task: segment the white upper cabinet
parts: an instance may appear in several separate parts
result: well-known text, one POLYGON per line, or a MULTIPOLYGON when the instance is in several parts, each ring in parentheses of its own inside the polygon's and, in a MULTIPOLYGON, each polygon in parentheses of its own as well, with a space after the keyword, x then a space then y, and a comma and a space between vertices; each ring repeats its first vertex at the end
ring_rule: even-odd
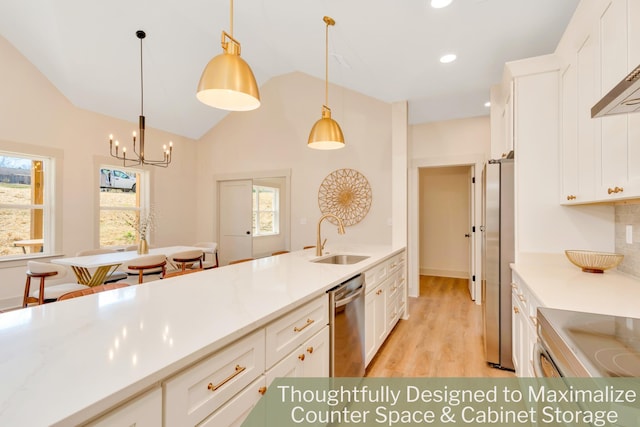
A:
POLYGON ((573 49, 563 49, 562 60, 566 65, 561 76, 562 124, 560 153, 562 169, 560 203, 567 204, 601 202, 640 197, 640 114, 618 115, 591 119, 591 108, 640 63, 640 2, 633 0, 600 0, 584 4, 591 9, 586 14, 584 7, 563 36, 572 42, 573 49))
POLYGON ((578 111, 578 82, 576 68, 575 58, 571 58, 575 60, 568 64, 561 75, 561 112, 562 116, 561 123, 561 158, 562 170, 561 203, 570 203, 578 199, 580 191, 579 192, 578 161, 578 119, 577 115, 578 111))
MULTIPOLYGON (((629 178, 627 164, 627 148, 628 140, 627 115, 605 116, 597 120, 601 121, 600 173, 597 189, 597 198, 601 199, 625 197, 631 190, 628 182, 629 178)), ((600 68, 601 96, 605 95, 610 90, 628 74, 628 55, 627 0, 614 0, 599 19, 600 39, 600 68)))

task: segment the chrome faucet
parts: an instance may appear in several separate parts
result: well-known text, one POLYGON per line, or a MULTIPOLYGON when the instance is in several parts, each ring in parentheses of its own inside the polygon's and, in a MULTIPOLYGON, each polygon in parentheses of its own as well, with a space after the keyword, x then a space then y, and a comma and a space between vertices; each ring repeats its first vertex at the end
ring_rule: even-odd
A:
POLYGON ((323 220, 329 217, 332 217, 336 219, 338 223, 338 234, 345 234, 345 231, 343 223, 341 219, 335 215, 330 213, 327 213, 320 217, 317 226, 317 235, 316 252, 316 256, 322 256, 322 252, 327 239, 321 242, 321 224, 323 220))

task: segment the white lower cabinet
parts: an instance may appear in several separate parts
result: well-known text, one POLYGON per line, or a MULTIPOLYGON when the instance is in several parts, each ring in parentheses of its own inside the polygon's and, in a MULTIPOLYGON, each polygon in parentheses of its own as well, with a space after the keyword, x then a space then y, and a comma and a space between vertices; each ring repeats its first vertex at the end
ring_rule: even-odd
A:
POLYGON ((523 281, 514 273, 512 285, 512 353, 515 370, 518 377, 534 377, 533 364, 533 354, 535 345, 537 341, 537 309, 540 305, 531 291, 523 281))
POLYGON ((284 377, 292 378, 299 377, 329 377, 329 327, 327 326, 297 348, 266 372, 266 381, 267 387, 272 383, 275 378, 284 377))
POLYGON ((385 266, 378 266, 373 268, 374 274, 365 273, 366 280, 371 276, 378 278, 384 277, 384 279, 375 281, 372 287, 368 281, 366 283, 367 288, 365 294, 365 365, 369 364, 398 321, 404 314, 406 306, 405 252, 393 257, 385 263, 385 266), (384 275, 380 275, 379 271, 385 271, 384 275))
POLYGON ((365 294, 365 365, 368 365, 375 355, 386 336, 387 329, 386 308, 385 293, 386 289, 386 280, 365 294))
POLYGON ((162 391, 160 386, 146 393, 113 410, 94 421, 87 424, 85 426, 98 427, 126 426, 145 427, 156 427, 162 425, 162 391))
POLYGON ((235 342, 164 382, 164 404, 165 426, 212 426, 219 427, 240 425, 249 414, 269 385, 276 377, 329 377, 329 354, 328 295, 323 295, 284 315, 256 331, 235 342))
POLYGON ((189 426, 196 425, 219 408, 231 398, 236 395, 265 371, 265 332, 263 328, 243 338, 184 371, 164 383, 165 401, 165 426, 189 426))
MULTIPOLYGON (((328 296, 323 294, 245 335, 228 345, 162 380, 162 385, 123 403, 85 425, 90 426, 184 427, 193 426, 225 427, 240 426, 254 408, 275 378, 282 377, 330 377, 330 333, 328 296)), ((367 365, 406 309, 405 253, 403 252, 370 268, 365 274, 369 287, 365 300, 367 365)))

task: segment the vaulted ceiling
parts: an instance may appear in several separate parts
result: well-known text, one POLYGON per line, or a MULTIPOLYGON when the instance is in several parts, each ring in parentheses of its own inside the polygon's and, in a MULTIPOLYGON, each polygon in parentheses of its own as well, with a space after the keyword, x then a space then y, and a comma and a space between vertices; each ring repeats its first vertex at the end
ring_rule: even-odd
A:
MULTIPOLYGON (((456 0, 444 9, 433 9, 427 0, 235 0, 233 36, 242 43, 242 57, 251 65, 260 86, 273 77, 295 71, 303 72, 324 80, 325 31, 324 14, 333 17, 337 23, 329 32, 329 81, 385 102, 408 101, 410 124, 489 114, 485 106, 491 85, 499 82, 505 62, 553 52, 579 0, 456 0), (457 54, 457 61, 442 65, 438 58, 450 52, 457 54)), ((140 113, 140 53, 135 31, 142 28, 147 34, 144 44, 144 109, 147 125, 192 138, 199 138, 228 113, 200 104, 195 97, 197 83, 206 63, 220 52, 220 31, 230 29, 229 0, 2 0, 0 4, 0 34, 20 50, 75 106, 133 122, 140 113)))

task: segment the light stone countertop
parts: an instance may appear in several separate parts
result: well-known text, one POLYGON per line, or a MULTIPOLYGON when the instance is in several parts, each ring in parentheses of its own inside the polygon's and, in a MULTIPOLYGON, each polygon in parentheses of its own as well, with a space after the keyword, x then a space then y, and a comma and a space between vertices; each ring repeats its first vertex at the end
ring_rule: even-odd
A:
POLYGON ((124 399, 157 385, 165 378, 298 306, 313 299, 345 280, 402 251, 404 248, 366 245, 330 248, 325 252, 370 255, 368 259, 352 265, 333 265, 308 262, 315 257, 315 249, 300 251, 140 285, 0 314, 0 426, 76 425, 119 403, 124 399))
POLYGON ((516 274, 523 280, 543 306, 561 309, 619 316, 640 318, 640 279, 619 272, 615 270, 607 270, 600 274, 582 272, 580 268, 575 266, 562 254, 526 254, 517 262, 511 265, 516 274))

